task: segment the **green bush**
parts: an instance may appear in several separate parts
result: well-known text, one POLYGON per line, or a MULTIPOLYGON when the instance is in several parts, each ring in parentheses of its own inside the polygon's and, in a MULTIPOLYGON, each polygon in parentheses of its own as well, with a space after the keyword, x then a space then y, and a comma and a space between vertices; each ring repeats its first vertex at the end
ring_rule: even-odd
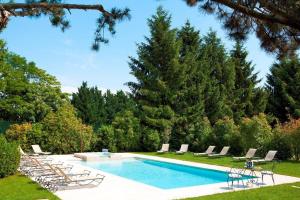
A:
POLYGON ((20 145, 24 151, 28 152, 32 150, 31 145, 34 144, 43 144, 45 140, 45 138, 43 138, 42 131, 42 125, 39 123, 32 124, 30 123, 25 123, 21 124, 14 124, 12 125, 6 130, 5 135, 8 141, 17 141, 20 145))
POLYGON ((204 151, 207 147, 207 146, 215 143, 215 142, 212 136, 211 138, 212 132, 213 130, 209 120, 206 116, 205 118, 196 124, 195 125, 188 136, 187 137, 186 141, 189 145, 190 143, 190 150, 196 152, 204 151))
POLYGON ((289 143, 289 138, 285 135, 281 133, 276 129, 274 131, 273 129, 273 134, 269 142, 264 145, 261 150, 262 152, 266 153, 270 150, 277 150, 276 158, 280 159, 281 160, 286 160, 292 157, 292 152, 291 147, 289 143))
POLYGON ((149 129, 145 128, 143 131, 143 139, 144 149, 148 151, 154 151, 158 150, 160 143, 160 135, 157 130, 149 129))
POLYGON ((264 146, 270 143, 272 138, 272 129, 268 122, 266 115, 261 113, 260 115, 254 116, 251 118, 243 118, 240 125, 240 131, 242 139, 242 145, 244 149, 244 153, 245 152, 250 148, 256 148, 258 149, 258 153, 262 156, 264 156, 266 152, 264 146))
POLYGON ((140 132, 140 123, 139 119, 135 117, 133 113, 130 111, 123 111, 125 112, 118 113, 114 119, 112 123, 113 129, 114 127, 115 136, 117 141, 117 145, 118 151, 135 151, 139 150, 141 145, 140 132))
POLYGON ((102 148, 106 148, 109 149, 110 152, 117 152, 117 143, 114 131, 114 128, 110 125, 103 125, 102 127, 98 129, 97 134, 96 150, 99 151, 101 151, 102 148))
POLYGON ((16 172, 19 165, 20 159, 20 154, 17 143, 8 143, 4 136, 0 135, 0 178, 5 177, 9 175, 13 175, 16 172))
POLYGON ((215 139, 216 139, 215 143, 218 148, 222 148, 224 146, 230 146, 230 152, 235 155, 236 155, 240 154, 242 150, 241 141, 241 137, 240 135, 238 126, 235 125, 234 120, 227 117, 223 118, 225 119, 219 119, 214 126, 213 133, 214 131, 215 139))
POLYGON ((290 119, 290 121, 284 124, 280 127, 280 132, 288 138, 288 142, 292 150, 292 154, 294 159, 296 160, 300 160, 300 118, 298 119, 290 119))
POLYGON ((92 141, 93 135, 93 130, 91 126, 84 125, 81 120, 77 118, 73 106, 68 103, 63 104, 56 112, 51 112, 43 119, 41 123, 43 127, 43 141, 42 146, 45 150, 60 154, 69 153, 80 152, 90 150, 90 146, 92 141))

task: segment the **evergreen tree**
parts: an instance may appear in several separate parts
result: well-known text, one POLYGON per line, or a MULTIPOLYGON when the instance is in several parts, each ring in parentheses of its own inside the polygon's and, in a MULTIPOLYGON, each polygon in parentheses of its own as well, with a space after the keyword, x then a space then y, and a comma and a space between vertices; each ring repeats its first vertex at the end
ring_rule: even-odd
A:
MULTIPOLYGON (((130 64, 131 72, 136 78, 138 82, 129 82, 128 84, 140 108, 141 122, 147 129, 153 130, 159 132, 161 142, 168 142, 173 124, 174 120, 174 111, 172 107, 178 95, 177 92, 182 85, 182 69, 179 60, 179 52, 180 44, 176 39, 176 31, 171 28, 171 18, 169 14, 160 7, 159 7, 155 15, 147 21, 150 28, 150 37, 146 37, 146 43, 142 43, 138 46, 137 59, 131 58, 130 64)), ((154 132, 152 131, 144 131, 147 132, 154 132)))
POLYGON ((256 87, 261 80, 256 77, 258 73, 254 73, 254 67, 251 61, 247 61, 248 52, 246 51, 241 42, 237 41, 233 49, 230 54, 235 66, 235 86, 232 101, 234 102, 232 108, 235 121, 240 121, 242 117, 246 117, 246 116, 250 117, 261 112, 264 112, 265 106, 266 98, 265 94, 262 89, 256 87))
POLYGON ((294 58, 290 59, 286 59, 274 64, 273 65, 270 70, 270 74, 267 75, 267 83, 266 87, 269 92, 269 98, 267 108, 267 112, 272 114, 277 117, 282 121, 286 121, 290 116, 296 118, 300 117, 300 62, 299 58, 294 58))
POLYGON ((234 96, 233 92, 235 80, 235 73, 234 64, 228 56, 226 51, 219 38, 218 39, 215 32, 210 31, 204 38, 204 41, 200 51, 200 62, 202 63, 204 76, 207 77, 206 84, 204 92, 205 96, 205 114, 210 119, 208 120, 214 124, 217 120, 226 116, 232 117, 233 113, 231 109, 232 105, 232 97, 234 96))
POLYGON ((184 84, 180 87, 178 93, 177 91, 178 96, 173 107, 176 114, 176 120, 173 128, 172 135, 172 144, 176 147, 183 143, 186 143, 188 139, 190 139, 194 137, 196 126, 199 122, 203 120, 204 110, 204 94, 205 78, 202 71, 202 64, 199 60, 200 40, 199 31, 196 31, 190 24, 188 20, 185 25, 178 31, 177 36, 177 40, 181 41, 180 56, 180 62, 183 74, 184 74, 183 79, 184 84))
POLYGON ((105 117, 104 98, 101 91, 96 87, 93 87, 89 88, 87 84, 87 82, 83 82, 81 86, 78 88, 78 92, 72 94, 72 98, 71 102, 73 105, 77 110, 78 115, 83 121, 85 123, 92 125, 97 128, 98 127, 105 123, 105 117))

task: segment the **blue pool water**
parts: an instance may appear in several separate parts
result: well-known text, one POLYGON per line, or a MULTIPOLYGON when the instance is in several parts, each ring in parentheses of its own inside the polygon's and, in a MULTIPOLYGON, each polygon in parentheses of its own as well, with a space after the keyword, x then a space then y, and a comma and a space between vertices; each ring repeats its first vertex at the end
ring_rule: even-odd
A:
MULTIPOLYGON (((214 170, 183 165, 171 163, 145 159, 135 159, 131 158, 133 159, 128 159, 111 161, 91 162, 80 162, 80 164, 104 171, 105 172, 109 173, 126 178, 146 184, 157 187, 163 189, 169 189, 185 187, 202 185, 218 183, 227 181, 227 173, 225 172, 214 170)), ((245 176, 245 179, 250 178, 245 176)))

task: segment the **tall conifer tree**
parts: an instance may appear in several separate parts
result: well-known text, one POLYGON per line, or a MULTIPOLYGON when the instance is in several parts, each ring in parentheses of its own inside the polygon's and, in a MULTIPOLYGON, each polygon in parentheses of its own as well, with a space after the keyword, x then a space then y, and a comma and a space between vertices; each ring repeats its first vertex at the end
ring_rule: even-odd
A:
POLYGON ((292 59, 285 59, 278 63, 273 64, 270 70, 270 74, 267 75, 267 89, 270 94, 267 109, 268 112, 275 115, 277 117, 282 121, 286 121, 289 117, 300 118, 300 62, 299 58, 294 58, 292 59))
POLYGON ((179 52, 180 44, 176 39, 176 31, 171 28, 171 16, 159 6, 155 15, 148 20, 148 24, 150 29, 150 36, 146 38, 146 42, 138 45, 137 58, 130 58, 130 64, 131 72, 136 78, 138 82, 129 82, 128 84, 137 102, 140 107, 141 121, 144 127, 158 131, 161 142, 168 142, 174 121, 174 111, 172 108, 177 97, 178 88, 180 88, 182 84, 182 69, 179 62, 179 52))
POLYGON ((204 65, 203 72, 206 77, 208 77, 205 88, 205 112, 207 116, 212 123, 215 123, 217 120, 226 116, 232 117, 233 114, 231 109, 232 105, 231 97, 233 96, 233 92, 235 80, 235 73, 234 64, 228 56, 226 51, 220 39, 217 37, 215 32, 211 31, 204 37, 204 41, 200 53, 200 62, 204 65))
POLYGON ((242 117, 251 116, 260 112, 264 112, 266 99, 266 96, 264 92, 261 88, 257 88, 257 84, 261 81, 257 76, 258 73, 254 73, 254 66, 251 61, 247 61, 248 53, 241 42, 237 41, 235 45, 230 54, 235 66, 235 82, 234 95, 232 99, 233 103, 232 107, 234 119, 237 121, 241 120, 242 117))
POLYGON ((205 83, 205 78, 202 71, 203 66, 199 61, 200 39, 199 32, 194 29, 188 20, 185 25, 178 31, 177 35, 177 39, 181 42, 180 55, 180 62, 183 74, 184 74, 183 79, 184 84, 182 84, 177 93, 179 94, 177 100, 176 98, 176 103, 173 107, 176 114, 176 121, 172 133, 172 142, 174 146, 178 146, 183 143, 190 142, 189 140, 193 140, 197 128, 197 124, 202 120, 204 113, 204 95, 203 95, 205 83))

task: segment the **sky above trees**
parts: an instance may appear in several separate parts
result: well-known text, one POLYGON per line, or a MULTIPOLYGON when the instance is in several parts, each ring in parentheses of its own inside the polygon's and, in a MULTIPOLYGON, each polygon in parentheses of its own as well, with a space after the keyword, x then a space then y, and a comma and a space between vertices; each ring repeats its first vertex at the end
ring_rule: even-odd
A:
MULTIPOLYGON (((96 85, 101 89, 110 89, 113 91, 121 89, 128 90, 124 83, 134 81, 134 77, 129 74, 130 70, 128 64, 128 56, 136 56, 136 44, 144 41, 144 36, 148 34, 147 18, 154 14, 157 7, 161 5, 172 14, 172 27, 176 27, 180 28, 184 24, 186 20, 190 20, 191 24, 203 35, 210 29, 215 30, 224 43, 227 50, 231 50, 234 42, 229 40, 219 22, 214 16, 210 16, 200 13, 197 8, 190 8, 182 0, 168 0, 160 1, 150 0, 141 2, 133 0, 120 1, 116 0, 103 1, 103 5, 108 8, 115 6, 122 8, 127 7, 131 9, 132 21, 124 21, 118 24, 116 28, 117 32, 108 45, 102 46, 99 52, 91 51, 90 47, 93 40, 93 36, 95 27, 95 21, 98 15, 97 12, 72 11, 72 15, 67 15, 71 22, 71 29, 67 30, 63 33, 58 29, 51 26, 46 18, 42 18, 35 20, 28 18, 12 18, 6 29, 1 33, 0 37, 8 42, 7 46, 10 50, 24 56, 29 60, 36 62, 39 67, 56 76, 62 84, 64 91, 74 91, 81 85, 82 81, 88 81, 89 85, 96 85)), ((258 41, 253 34, 247 42, 245 46, 249 52, 248 60, 252 60, 255 65, 255 71, 259 71, 259 77, 264 78, 271 65, 275 60, 275 57, 267 54, 260 49, 258 41)), ((74 0, 69 3, 77 3, 94 4, 100 2, 93 0, 74 0)))

